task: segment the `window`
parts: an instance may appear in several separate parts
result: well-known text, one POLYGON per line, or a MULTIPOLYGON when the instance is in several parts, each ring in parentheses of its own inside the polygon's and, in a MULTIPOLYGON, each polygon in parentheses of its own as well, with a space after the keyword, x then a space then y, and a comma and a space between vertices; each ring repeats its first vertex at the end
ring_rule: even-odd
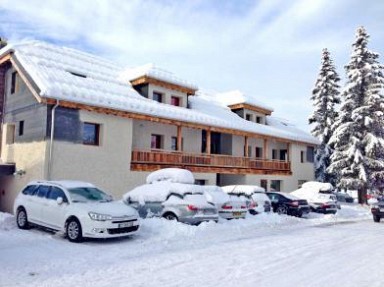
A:
POLYGON ((268 180, 263 179, 261 180, 260 181, 260 186, 266 190, 267 191, 268 190, 267 186, 268 188, 268 180))
POLYGON ((256 147, 255 150, 255 157, 258 158, 262 158, 263 156, 263 148, 259 147, 256 147))
POLYGON ((31 186, 28 186, 21 192, 25 195, 34 195, 34 194, 36 191, 38 186, 34 185, 29 185, 31 186))
POLYGON ((272 159, 278 159, 278 155, 277 157, 278 153, 278 150, 274 149, 272 151, 272 159))
POLYGON ((256 118, 256 122, 258 123, 262 123, 262 118, 258 116, 256 118))
POLYGON ((24 121, 20 121, 19 124, 19 126, 18 135, 21 136, 24 134, 24 121))
POLYGON ((50 192, 48 194, 47 198, 50 199, 55 200, 59 197, 61 197, 63 198, 63 202, 68 202, 68 201, 66 197, 64 191, 57 187, 51 187, 50 192))
POLYGON ((307 162, 313 163, 314 161, 314 147, 307 146, 307 162))
POLYGON ((17 82, 17 73, 16 71, 12 73, 11 76, 11 88, 10 93, 13 94, 16 92, 17 82))
MULTIPOLYGON (((178 150, 177 141, 177 137, 171 137, 171 150, 177 151, 178 150)), ((181 140, 181 150, 183 150, 183 137, 181 140)))
POLYGON ((280 150, 280 160, 287 160, 287 156, 288 150, 280 150))
POLYGON ((161 103, 163 100, 163 96, 162 94, 157 92, 153 92, 153 100, 161 103))
POLYGON ((304 151, 301 151, 300 154, 300 162, 303 163, 304 163, 304 151))
POLYGON ((195 179, 195 185, 206 185, 206 180, 200 179, 195 179))
POLYGON ((50 188, 49 186, 45 186, 41 185, 41 187, 40 185, 37 191, 37 196, 40 197, 46 197, 50 188))
POLYGON ((248 157, 251 157, 252 155, 252 147, 250 146, 248 146, 248 157))
POLYGON ((248 121, 252 121, 252 115, 250 114, 246 114, 246 120, 248 121))
POLYGON ((83 126, 83 144, 88 145, 93 145, 98 146, 99 144, 100 126, 99 124, 89 123, 84 123, 83 126))
POLYGON ((162 149, 163 143, 163 139, 162 141, 163 136, 161 135, 152 134, 151 137, 151 149, 162 149))
POLYGON ((271 190, 278 191, 282 190, 281 189, 281 180, 271 180, 270 186, 271 190))
POLYGON ((172 96, 171 99, 171 105, 178 106, 180 106, 180 98, 178 97, 172 96))

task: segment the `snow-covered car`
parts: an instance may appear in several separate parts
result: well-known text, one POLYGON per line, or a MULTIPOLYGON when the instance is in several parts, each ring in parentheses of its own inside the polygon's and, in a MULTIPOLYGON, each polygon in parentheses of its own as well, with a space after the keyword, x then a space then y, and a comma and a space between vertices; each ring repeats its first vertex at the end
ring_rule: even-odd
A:
POLYGON ((285 214, 300 217, 309 213, 310 212, 310 208, 308 204, 307 200, 299 198, 291 194, 282 192, 265 192, 271 200, 273 211, 279 214, 285 214))
POLYGON ((354 203, 352 202, 354 202, 354 198, 349 194, 345 192, 335 192, 334 194, 336 197, 338 202, 354 203))
POLYGON ((269 198, 266 194, 264 188, 254 185, 230 185, 228 186, 223 186, 223 191, 230 195, 237 196, 246 199, 249 212, 254 215, 264 212, 271 212, 271 202, 269 198))
POLYGON ((183 183, 177 183, 166 181, 155 181, 151 183, 139 186, 128 192, 123 197, 123 201, 136 209, 142 218, 153 217, 163 217, 170 220, 177 220, 184 223, 193 224, 198 224, 205 221, 218 221, 218 212, 215 206, 209 203, 204 194, 204 190, 202 186, 198 185, 183 183))
POLYGON ((289 193, 295 196, 307 200, 312 211, 314 212, 327 214, 330 213, 335 214, 338 208, 340 208, 340 204, 338 203, 336 195, 332 193, 328 193, 328 189, 330 191, 333 189, 329 189, 329 185, 327 184, 320 183, 316 186, 315 182, 309 182, 313 185, 310 186, 303 184, 303 187, 289 193), (321 188, 324 185, 328 188, 323 190, 321 188))
POLYGON ((219 216, 226 219, 230 219, 245 218, 248 210, 246 200, 238 197, 229 195, 222 190, 222 188, 214 185, 209 186, 203 186, 204 192, 208 202, 214 204, 218 210, 219 216))
POLYGON ((14 204, 14 211, 18 227, 22 229, 28 229, 32 224, 39 225, 54 230, 65 232, 69 241, 76 242, 82 241, 84 237, 95 238, 109 238, 125 236, 138 232, 139 226, 138 213, 132 208, 119 201, 113 201, 111 196, 105 193, 93 185, 89 183, 77 181, 32 181, 19 193, 14 204))

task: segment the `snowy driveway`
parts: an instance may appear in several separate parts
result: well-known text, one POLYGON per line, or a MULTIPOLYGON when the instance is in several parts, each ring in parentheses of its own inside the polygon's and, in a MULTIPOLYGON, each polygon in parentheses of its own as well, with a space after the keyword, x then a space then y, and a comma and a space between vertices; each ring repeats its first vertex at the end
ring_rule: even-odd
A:
POLYGON ((384 223, 374 224, 366 211, 348 219, 348 215, 337 219, 331 216, 300 219, 273 214, 226 222, 190 226, 158 219, 145 220, 140 233, 134 237, 116 240, 100 241, 89 241, 82 244, 69 243, 60 236, 34 229, 28 231, 18 230, 13 223, 14 217, 0 213, 0 286, 174 286, 346 286, 383 286, 384 250, 376 247, 383 237, 384 223))

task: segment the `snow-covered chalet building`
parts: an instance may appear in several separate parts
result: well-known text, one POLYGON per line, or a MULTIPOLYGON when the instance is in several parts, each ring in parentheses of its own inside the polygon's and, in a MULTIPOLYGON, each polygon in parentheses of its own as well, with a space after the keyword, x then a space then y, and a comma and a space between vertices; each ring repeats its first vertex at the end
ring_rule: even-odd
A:
POLYGON ((198 184, 255 184, 270 189, 289 191, 296 189, 304 182, 314 179, 313 155, 317 140, 310 135, 272 116, 273 109, 237 91, 225 93, 215 93, 198 90, 197 86, 179 78, 173 74, 150 65, 126 69, 101 58, 79 51, 42 42, 35 41, 6 46, 0 50, 0 118, 1 122, 0 169, 0 210, 11 212, 14 199, 20 189, 29 181, 39 179, 73 179, 92 182, 118 198, 129 189, 144 183, 149 172, 165 167, 182 167, 193 171, 198 184))

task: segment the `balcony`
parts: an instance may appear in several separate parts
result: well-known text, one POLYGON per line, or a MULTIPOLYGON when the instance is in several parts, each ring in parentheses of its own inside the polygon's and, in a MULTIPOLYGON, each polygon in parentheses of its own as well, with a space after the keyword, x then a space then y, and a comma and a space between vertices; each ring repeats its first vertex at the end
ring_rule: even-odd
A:
POLYGON ((150 151, 132 151, 131 170, 136 171, 153 171, 161 168, 172 167, 185 168, 195 172, 221 173, 228 174, 262 174, 285 175, 292 175, 290 162, 277 160, 269 160, 241 157, 236 157, 227 155, 207 154, 191 154, 180 152, 161 151, 157 150, 152 150, 150 151))

